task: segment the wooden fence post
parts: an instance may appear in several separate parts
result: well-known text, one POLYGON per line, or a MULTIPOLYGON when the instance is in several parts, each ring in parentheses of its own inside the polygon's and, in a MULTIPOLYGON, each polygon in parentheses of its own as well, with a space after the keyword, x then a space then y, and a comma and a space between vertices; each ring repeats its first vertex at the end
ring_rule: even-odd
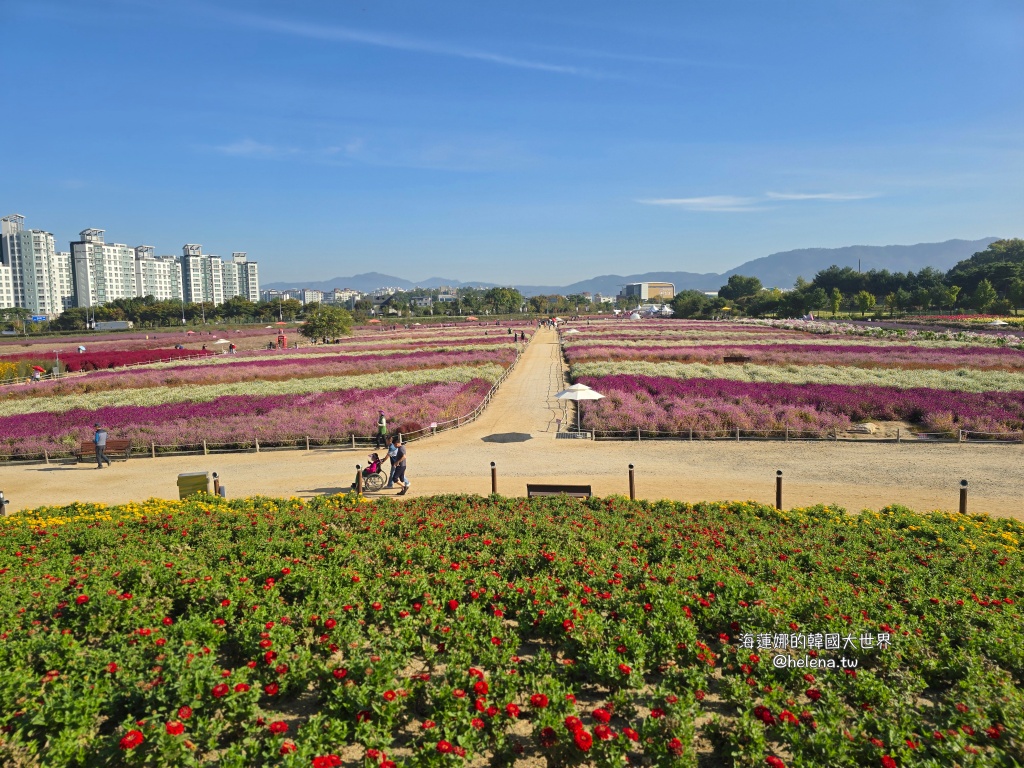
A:
POLYGON ((637 439, 639 443, 641 440, 641 430, 639 426, 637 429, 637 439))
POLYGON ((629 480, 629 495, 631 500, 635 500, 635 487, 634 468, 634 464, 629 464, 628 468, 629 470, 628 476, 629 480))
POLYGON ((491 490, 492 494, 497 494, 497 478, 496 465, 494 461, 490 462, 491 476, 491 490))
POLYGON ((260 447, 258 438, 255 439, 255 444, 256 452, 259 453, 260 451, 260 447))
POLYGON ((156 458, 155 443, 156 442, 151 442, 151 458, 156 458))
POLYGON ((305 438, 306 447, 306 451, 310 451, 310 439, 307 435, 305 438))
POLYGON ((776 479, 776 510, 782 510, 782 477, 783 473, 782 470, 777 470, 776 479))
POLYGON ((203 439, 203 451, 204 455, 208 455, 209 451, 208 452, 207 441, 203 439))
POLYGON ((967 514, 967 497, 968 481, 964 478, 960 483, 959 513, 963 514, 967 514))

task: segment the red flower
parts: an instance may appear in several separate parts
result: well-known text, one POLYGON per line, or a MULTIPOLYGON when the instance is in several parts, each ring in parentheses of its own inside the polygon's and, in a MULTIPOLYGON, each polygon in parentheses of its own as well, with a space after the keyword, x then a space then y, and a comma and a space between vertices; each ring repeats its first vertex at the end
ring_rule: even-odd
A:
POLYGON ((540 709, 546 708, 550 702, 548 698, 545 694, 539 693, 531 695, 530 702, 532 707, 540 709))
POLYGON ((119 745, 120 749, 125 750, 130 750, 140 745, 144 742, 144 737, 141 731, 133 729, 128 731, 126 735, 120 740, 119 745))
POLYGON ((337 621, 332 618, 328 618, 324 623, 325 628, 329 630, 333 629, 337 625, 337 621))
POLYGON ((574 742, 577 748, 584 752, 588 752, 592 745, 593 739, 590 733, 581 728, 573 733, 574 742))
POLYGON ((1001 734, 1001 728, 997 725, 998 726, 993 726, 986 729, 986 734, 989 738, 994 739, 999 739, 1001 734))
POLYGON ((245 683, 237 683, 234 688, 235 692, 243 693, 250 690, 250 686, 245 683))
POLYGON ((818 690, 812 688, 805 691, 806 695, 813 701, 818 701, 821 697, 822 693, 818 690))
POLYGON ((890 755, 886 755, 882 757, 881 761, 883 768, 897 768, 897 763, 890 755))
POLYGON ((452 744, 445 740, 441 740, 437 742, 436 751, 442 754, 450 754, 453 750, 452 744))
POLYGON ((621 673, 628 676, 631 672, 631 667, 625 664, 618 664, 618 668, 621 673))
POLYGON ((108 673, 113 674, 117 672, 119 667, 116 663, 112 662, 107 665, 106 670, 108 673))
POLYGON ((541 732, 539 736, 539 740, 542 747, 549 748, 557 744, 557 736, 552 727, 545 727, 541 732))
POLYGON ((162 621, 162 622, 165 626, 169 626, 173 625, 174 621, 171 617, 164 617, 162 621))
POLYGON ((183 720, 191 719, 192 713, 192 709, 188 706, 182 706, 178 711, 178 717, 183 720))
POLYGON ((465 697, 466 693, 463 689, 459 688, 453 690, 453 696, 460 699, 465 697))
POLYGON ((75 602, 79 605, 83 605, 89 601, 89 597, 85 594, 77 595, 75 602))
POLYGON ((659 708, 653 708, 650 713, 650 717, 653 719, 658 719, 664 716, 664 711, 659 708))
POLYGON ((582 721, 578 717, 572 716, 567 716, 564 721, 565 726, 570 732, 574 732, 583 728, 582 721))
POLYGON ((572 631, 575 627, 574 623, 571 620, 567 619, 562 622, 562 626, 564 631, 568 633, 572 631))
POLYGON ((268 683, 264 688, 264 692, 268 695, 276 695, 279 691, 279 685, 276 683, 268 683))
POLYGON ((753 711, 754 716, 767 726, 771 726, 775 724, 775 718, 767 707, 761 706, 756 706, 753 711))
POLYGON ((778 718, 780 722, 793 725, 799 725, 799 722, 796 716, 791 712, 789 710, 783 709, 779 714, 778 718))
POLYGON ((783 760, 775 756, 768 756, 766 759, 766 764, 771 768, 786 768, 785 764, 783 760))
POLYGON ((625 736, 632 741, 637 742, 639 741, 639 734, 632 728, 627 727, 622 730, 622 732, 625 736))
POLYGON ((492 637, 490 641, 492 645, 499 646, 502 644, 502 640, 500 638, 496 637, 492 637))
POLYGON ((607 710, 600 708, 596 708, 592 713, 592 717, 596 720, 601 723, 607 723, 610 721, 611 715, 607 710))
POLYGON ((670 753, 676 756, 681 756, 683 753, 683 745, 680 739, 676 738, 672 738, 668 743, 668 749, 670 753))
POLYGON ((436 725, 435 721, 429 720, 425 720, 421 725, 422 730, 428 730, 433 729, 436 725))
POLYGON ((296 751, 297 747, 294 742, 290 741, 284 741, 281 746, 279 752, 282 756, 296 751))
POLYGON ((506 704, 505 711, 509 717, 516 718, 520 715, 520 709, 517 705, 513 703, 506 704))
POLYGON ((215 698, 219 698, 224 696, 228 694, 229 690, 228 685, 222 683, 215 686, 212 690, 212 694, 215 698))
POLYGON ((615 737, 616 735, 608 725, 603 724, 599 724, 594 727, 594 735, 599 739, 605 741, 609 740, 615 737))
POLYGON ((485 723, 482 719, 478 718, 473 718, 471 721, 471 726, 475 729, 482 729, 485 727, 485 723))
POLYGON ((383 607, 381 603, 379 602, 375 602, 371 604, 371 608, 376 611, 380 611, 383 607))
POLYGON ((347 668, 336 668, 331 672, 336 679, 341 680, 347 676, 347 668))
POLYGON ((317 756, 312 759, 312 768, 339 768, 342 764, 342 760, 336 755, 331 754, 324 756, 317 756))
POLYGON ((393 690, 386 690, 382 695, 385 700, 389 702, 394 701, 397 696, 393 690))
POLYGON ((280 721, 275 721, 270 723, 268 727, 271 732, 276 735, 285 734, 288 730, 288 726, 286 722, 280 721))
POLYGON ((483 680, 478 680, 474 685, 474 692, 479 695, 486 695, 489 691, 489 687, 487 682, 483 680))
POLYGON ((457 600, 452 599, 448 601, 448 606, 449 610, 454 611, 458 608, 459 604, 457 600))
POLYGON ((184 730, 184 725, 179 721, 169 721, 165 727, 167 734, 174 736, 181 735, 184 730))
POLYGON ((229 599, 225 599, 220 602, 222 607, 227 607, 230 605, 231 601, 229 599))

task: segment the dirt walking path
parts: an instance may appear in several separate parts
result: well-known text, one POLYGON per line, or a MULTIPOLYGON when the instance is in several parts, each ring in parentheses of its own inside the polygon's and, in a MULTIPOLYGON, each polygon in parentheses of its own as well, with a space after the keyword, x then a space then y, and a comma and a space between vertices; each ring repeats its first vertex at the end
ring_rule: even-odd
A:
MULTIPOLYGON (((553 395, 565 386, 563 361, 554 331, 538 330, 519 363, 479 419, 469 425, 409 444, 410 495, 490 492, 490 461, 497 463, 499 494, 524 496, 527 482, 591 484, 595 495, 627 494, 627 465, 635 464, 637 496, 649 499, 705 500, 750 499, 773 504, 776 469, 784 471, 784 506, 791 507, 833 502, 853 511, 899 503, 920 511, 957 509, 959 479, 969 479, 969 511, 1024 518, 1020 495, 1024 447, 1016 445, 898 444, 743 442, 596 442, 555 438, 557 419, 576 418, 553 395)), ((176 476, 183 472, 218 471, 230 497, 253 495, 304 496, 345 491, 354 478, 356 464, 365 464, 365 450, 315 450, 136 459, 99 471, 90 464, 0 468, 0 488, 11 501, 10 511, 82 501, 112 504, 155 497, 177 498, 176 476)))

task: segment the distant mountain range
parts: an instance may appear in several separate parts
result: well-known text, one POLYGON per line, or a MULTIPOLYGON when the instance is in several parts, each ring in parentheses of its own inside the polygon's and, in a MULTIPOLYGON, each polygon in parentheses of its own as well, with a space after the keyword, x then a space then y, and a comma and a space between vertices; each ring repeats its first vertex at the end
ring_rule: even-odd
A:
MULTIPOLYGON (((562 286, 546 285, 514 285, 526 296, 549 294, 600 293, 614 296, 625 283, 656 281, 672 282, 677 290, 694 289, 705 291, 716 291, 734 274, 757 277, 767 287, 790 288, 799 276, 809 280, 818 272, 832 265, 859 267, 865 271, 886 269, 892 272, 918 271, 928 266, 945 272, 958 262, 987 247, 999 237, 971 241, 959 240, 911 245, 869 246, 851 246, 839 248, 809 248, 776 253, 746 262, 724 273, 697 273, 677 271, 652 272, 628 275, 602 275, 562 286)), ((389 286, 401 289, 450 287, 495 287, 494 283, 466 282, 451 278, 434 277, 416 282, 380 273, 372 272, 320 281, 298 282, 276 282, 263 285, 267 289, 305 288, 328 291, 337 288, 349 288, 366 292, 389 286)))

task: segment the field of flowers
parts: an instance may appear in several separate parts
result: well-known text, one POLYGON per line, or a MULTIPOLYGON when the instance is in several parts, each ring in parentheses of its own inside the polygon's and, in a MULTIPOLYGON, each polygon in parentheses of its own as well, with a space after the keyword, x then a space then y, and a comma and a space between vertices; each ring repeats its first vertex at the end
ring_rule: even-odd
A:
POLYGON ((575 334, 562 333, 562 344, 574 378, 607 396, 583 407, 583 428, 604 433, 635 433, 637 429, 660 433, 694 433, 694 437, 726 435, 740 431, 811 436, 835 435, 863 422, 898 422, 910 430, 937 435, 1019 439, 1024 431, 1024 342, 1015 337, 963 332, 899 331, 852 325, 791 321, 707 322, 662 320, 600 323, 577 327, 575 334))
POLYGON ((630 502, 620 498, 531 500, 456 496, 373 502, 337 496, 301 499, 151 501, 112 508, 79 504, 0 518, 0 763, 25 766, 382 766, 534 765, 765 766, 1010 766, 1024 763, 1024 645, 1020 633, 1024 578, 1020 521, 889 509, 852 516, 828 506, 782 512, 749 502, 698 504, 630 502))
MULTIPOLYGON (((304 345, 299 349, 269 349, 259 340, 237 354, 208 354, 204 357, 95 372, 0 390, 0 453, 12 456, 37 456, 66 454, 92 435, 93 423, 102 422, 113 439, 129 439, 136 450, 172 451, 204 445, 245 449, 256 445, 322 444, 374 433, 377 409, 385 409, 391 429, 409 433, 467 415, 481 403, 495 381, 515 362, 517 352, 510 336, 477 327, 421 328, 386 332, 362 330, 338 344, 304 345)), ((159 359, 173 353, 195 355, 195 348, 178 351, 157 348, 110 352, 90 351, 72 358, 120 356, 159 359)), ((140 344, 147 340, 131 339, 129 343, 140 344)))

